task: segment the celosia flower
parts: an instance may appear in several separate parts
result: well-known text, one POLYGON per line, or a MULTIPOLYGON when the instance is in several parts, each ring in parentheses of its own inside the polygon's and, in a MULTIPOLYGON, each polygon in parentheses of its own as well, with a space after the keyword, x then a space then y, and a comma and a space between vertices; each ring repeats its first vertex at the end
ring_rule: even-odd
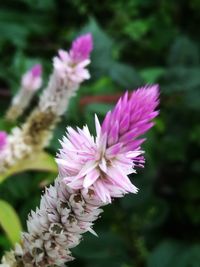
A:
POLYGON ((56 179, 53 185, 46 189, 44 194, 41 198, 40 204, 36 211, 30 213, 27 223, 28 232, 22 234, 22 247, 8 253, 3 258, 3 267, 11 264, 12 267, 18 266, 31 267, 36 266, 40 267, 59 266, 64 266, 65 263, 72 260, 71 249, 79 244, 82 238, 82 234, 88 231, 95 234, 92 228, 94 222, 102 211, 101 207, 111 201, 111 197, 120 197, 125 193, 138 191, 130 181, 127 175, 135 171, 134 166, 142 166, 144 161, 141 157, 142 152, 139 146, 145 139, 136 139, 140 135, 144 133, 153 125, 151 121, 158 113, 155 109, 158 103, 158 86, 151 86, 139 89, 131 94, 129 99, 127 93, 120 99, 113 111, 108 113, 101 127, 96 116, 96 128, 97 134, 96 138, 92 137, 87 127, 76 131, 69 127, 67 137, 63 137, 62 147, 58 159, 59 175, 56 179))
POLYGON ((81 83, 83 80, 91 78, 90 77, 88 70, 84 68, 90 63, 89 57, 93 47, 92 38, 91 34, 86 34, 79 37, 73 42, 72 47, 69 52, 63 50, 59 50, 58 55, 59 56, 54 58, 54 67, 56 71, 57 75, 63 79, 64 83, 69 83, 71 82, 76 84, 81 83))
POLYGON ((0 131, 0 152, 4 149, 7 143, 7 133, 3 131, 0 131))
POLYGON ((91 34, 86 34, 75 39, 69 52, 62 50, 58 50, 58 56, 53 59, 54 70, 49 81, 49 83, 40 100, 39 106, 41 110, 50 110, 60 116, 64 113, 71 97, 74 96, 80 85, 83 81, 89 79, 90 77, 89 71, 85 68, 90 62, 89 58, 92 48, 92 38, 91 34))
POLYGON ((111 202, 111 197, 119 197, 128 192, 136 193, 137 189, 129 180, 128 175, 134 172, 136 166, 142 167, 144 163, 143 152, 140 147, 145 139, 136 139, 143 134, 153 126, 152 120, 159 112, 154 110, 158 104, 158 85, 141 88, 134 92, 128 98, 128 92, 119 100, 113 111, 108 112, 101 126, 97 118, 95 119, 97 135, 95 139, 90 133, 87 126, 76 131, 69 127, 67 129, 67 137, 63 137, 62 146, 57 161, 59 168, 60 176, 63 177, 66 184, 73 189, 89 190, 95 193, 98 198, 103 202, 111 202))
POLYGON ((19 91, 17 93, 12 100, 11 106, 9 108, 6 115, 6 119, 10 121, 14 121, 19 117, 20 117, 29 104, 33 97, 36 91, 41 87, 42 83, 42 78, 41 76, 42 72, 42 68, 40 64, 36 64, 22 76, 21 83, 21 87, 19 91))
POLYGON ((40 64, 36 64, 27 72, 23 75, 22 80, 22 87, 27 90, 33 91, 37 90, 41 87, 42 83, 42 77, 41 79, 42 70, 42 66, 40 64))

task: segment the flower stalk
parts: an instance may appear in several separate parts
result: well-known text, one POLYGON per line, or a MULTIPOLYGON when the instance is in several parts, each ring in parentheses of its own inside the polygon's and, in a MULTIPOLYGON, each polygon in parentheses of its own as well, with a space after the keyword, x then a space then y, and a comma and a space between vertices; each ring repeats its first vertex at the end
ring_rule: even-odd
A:
MULTIPOLYGON (((38 152, 48 145, 51 138, 53 129, 60 119, 61 115, 63 115, 67 108, 70 100, 75 94, 82 82, 90 78, 90 74, 86 68, 90 62, 89 57, 93 47, 91 34, 87 34, 77 38, 72 44, 72 46, 69 52, 63 50, 59 50, 58 55, 53 60, 53 72, 46 88, 40 98, 39 101, 38 107, 34 109, 24 124, 20 127, 15 127, 12 131, 8 138, 8 142, 2 159, 0 163, 0 174, 1 174, 25 158, 34 156, 38 152)), ((24 79, 28 85, 27 79, 27 76, 24 79)))
POLYGON ((31 212, 28 218, 27 225, 28 231, 22 234, 22 239, 21 246, 14 250, 6 254, 3 258, 1 267, 41 267, 64 266, 65 263, 74 259, 71 253, 71 249, 79 244, 82 238, 82 234, 88 231, 96 235, 92 228, 95 220, 97 219, 102 211, 102 207, 110 203, 116 198, 122 197, 129 192, 137 193, 137 188, 133 185, 128 176, 130 173, 136 173, 136 167, 143 167, 144 163, 143 150, 142 152, 140 145, 146 140, 139 137, 146 132, 153 126, 152 119, 158 115, 157 107, 159 94, 158 90, 158 86, 147 86, 132 93, 129 98, 127 93, 119 100, 113 111, 108 112, 101 126, 97 117, 95 118, 96 132, 97 133, 95 138, 91 135, 87 126, 82 129, 77 128, 77 131, 68 127, 66 136, 64 136, 61 143, 62 147, 57 156, 57 160, 59 170, 59 174, 53 185, 46 189, 39 206, 35 212, 31 212))

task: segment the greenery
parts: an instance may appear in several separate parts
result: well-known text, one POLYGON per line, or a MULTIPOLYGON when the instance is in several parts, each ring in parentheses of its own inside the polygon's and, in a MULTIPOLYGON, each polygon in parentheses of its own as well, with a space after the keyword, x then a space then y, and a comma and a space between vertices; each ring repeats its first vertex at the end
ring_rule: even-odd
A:
MULTIPOLYGON (((71 103, 70 107, 56 131, 48 151, 54 156, 59 146, 59 140, 68 124, 81 126, 86 123, 93 129, 94 112, 98 114, 101 120, 120 94, 126 89, 132 89, 147 83, 159 83, 161 90, 160 116, 156 120, 156 126, 149 133, 144 148, 146 152, 146 167, 131 178, 140 190, 137 195, 129 195, 105 208, 102 217, 95 225, 99 238, 86 234, 81 244, 72 251, 77 259, 68 266, 97 267, 103 266, 118 267, 200 267, 200 204, 200 159, 199 155, 200 145, 200 53, 200 36, 197 29, 200 24, 200 1, 196 0, 164 0, 160 1, 140 0, 110 0, 98 2, 90 0, 83 1, 79 0, 11 0, 1 1, 0 8, 0 114, 2 118, 13 94, 16 92, 21 74, 36 62, 43 63, 46 81, 51 69, 51 59, 59 48, 68 48, 72 39, 80 33, 91 31, 94 37, 94 48, 91 67, 92 79, 82 87, 71 103)), ((0 220, 9 220, 3 224, 0 234, 0 256, 8 249, 17 238, 17 230, 21 227, 13 208, 17 212, 24 230, 28 212, 38 205, 43 186, 53 179, 54 175, 45 168, 46 172, 42 171, 31 171, 15 174, 0 183, 0 220), (16 221, 16 227, 11 228, 10 221, 16 221), (7 225, 11 232, 6 235, 4 231, 7 225)), ((0 130, 9 130, 10 126, 0 119, 0 130)))

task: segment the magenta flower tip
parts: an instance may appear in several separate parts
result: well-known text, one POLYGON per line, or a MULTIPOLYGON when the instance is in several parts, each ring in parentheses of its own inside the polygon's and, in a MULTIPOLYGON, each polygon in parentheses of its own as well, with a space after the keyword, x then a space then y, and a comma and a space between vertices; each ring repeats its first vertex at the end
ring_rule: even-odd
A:
POLYGON ((7 143, 7 133, 4 131, 0 131, 0 151, 4 148, 7 143))
POLYGON ((53 63, 56 73, 63 81, 65 83, 69 85, 70 84, 79 84, 86 80, 90 78, 90 76, 89 72, 86 67, 90 62, 89 57, 93 47, 92 36, 90 33, 88 33, 77 38, 72 44, 72 46, 69 52, 68 52, 64 50, 59 50, 58 52, 58 56, 54 58, 53 63))
POLYGON ((108 144, 114 144, 119 141, 126 145, 134 139, 143 134, 149 129, 153 126, 152 119, 158 115, 158 111, 154 111, 160 101, 158 100, 159 94, 159 85, 153 85, 151 86, 146 86, 138 89, 132 93, 128 97, 128 91, 119 100, 112 112, 107 113, 102 125, 102 132, 107 133, 108 139, 108 144))
POLYGON ((37 64, 35 65, 31 68, 31 72, 33 76, 33 77, 37 77, 41 76, 42 72, 42 68, 41 64, 37 64))
POLYGON ((73 41, 72 46, 70 51, 70 55, 73 59, 75 62, 79 62, 88 59, 93 48, 93 40, 91 32, 86 34, 79 37, 73 41))
POLYGON ((42 66, 40 64, 36 64, 30 69, 22 76, 22 81, 21 79, 22 87, 24 88, 28 91, 35 91, 39 89, 41 87, 42 83, 42 76, 41 78, 42 70, 42 66))

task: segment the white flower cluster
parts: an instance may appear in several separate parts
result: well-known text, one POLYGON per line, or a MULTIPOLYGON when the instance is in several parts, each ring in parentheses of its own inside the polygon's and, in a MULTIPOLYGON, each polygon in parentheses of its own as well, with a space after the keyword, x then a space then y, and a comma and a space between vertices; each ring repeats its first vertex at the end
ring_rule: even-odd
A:
POLYGON ((21 260, 23 251, 22 250, 21 246, 18 244, 16 244, 14 252, 13 250, 9 252, 6 252, 2 259, 2 264, 1 262, 0 267, 22 267, 23 265, 22 261, 21 260))
POLYGON ((14 128, 13 128, 11 133, 7 138, 7 143, 5 149, 2 150, 0 154, 0 173, 3 173, 8 169, 13 166, 20 160, 26 156, 31 154, 32 150, 31 146, 30 146, 24 142, 24 137, 20 128, 16 127, 14 128))
MULTIPOLYGON (((21 255, 16 251, 9 252, 13 255, 15 255, 15 265, 7 265, 10 267, 18 266, 33 267, 39 267, 62 266, 67 262, 73 260, 70 249, 78 245, 82 238, 82 234, 88 231, 94 234, 97 234, 92 230, 93 223, 99 216, 102 211, 101 206, 106 204, 97 199, 92 192, 85 191, 73 190, 66 186, 58 176, 54 185, 47 188, 45 193, 41 199, 40 207, 36 209, 36 212, 31 212, 27 222, 28 232, 22 234, 22 251, 21 255)), ((6 265, 1 266, 6 267, 6 265)))
POLYGON ((70 83, 70 88, 65 82, 64 84, 63 80, 57 75, 55 71, 51 76, 47 87, 42 95, 40 99, 39 106, 38 108, 43 112, 49 111, 58 116, 61 116, 65 111, 69 103, 69 100, 74 96, 80 85, 81 84, 73 83, 75 84, 70 83))

